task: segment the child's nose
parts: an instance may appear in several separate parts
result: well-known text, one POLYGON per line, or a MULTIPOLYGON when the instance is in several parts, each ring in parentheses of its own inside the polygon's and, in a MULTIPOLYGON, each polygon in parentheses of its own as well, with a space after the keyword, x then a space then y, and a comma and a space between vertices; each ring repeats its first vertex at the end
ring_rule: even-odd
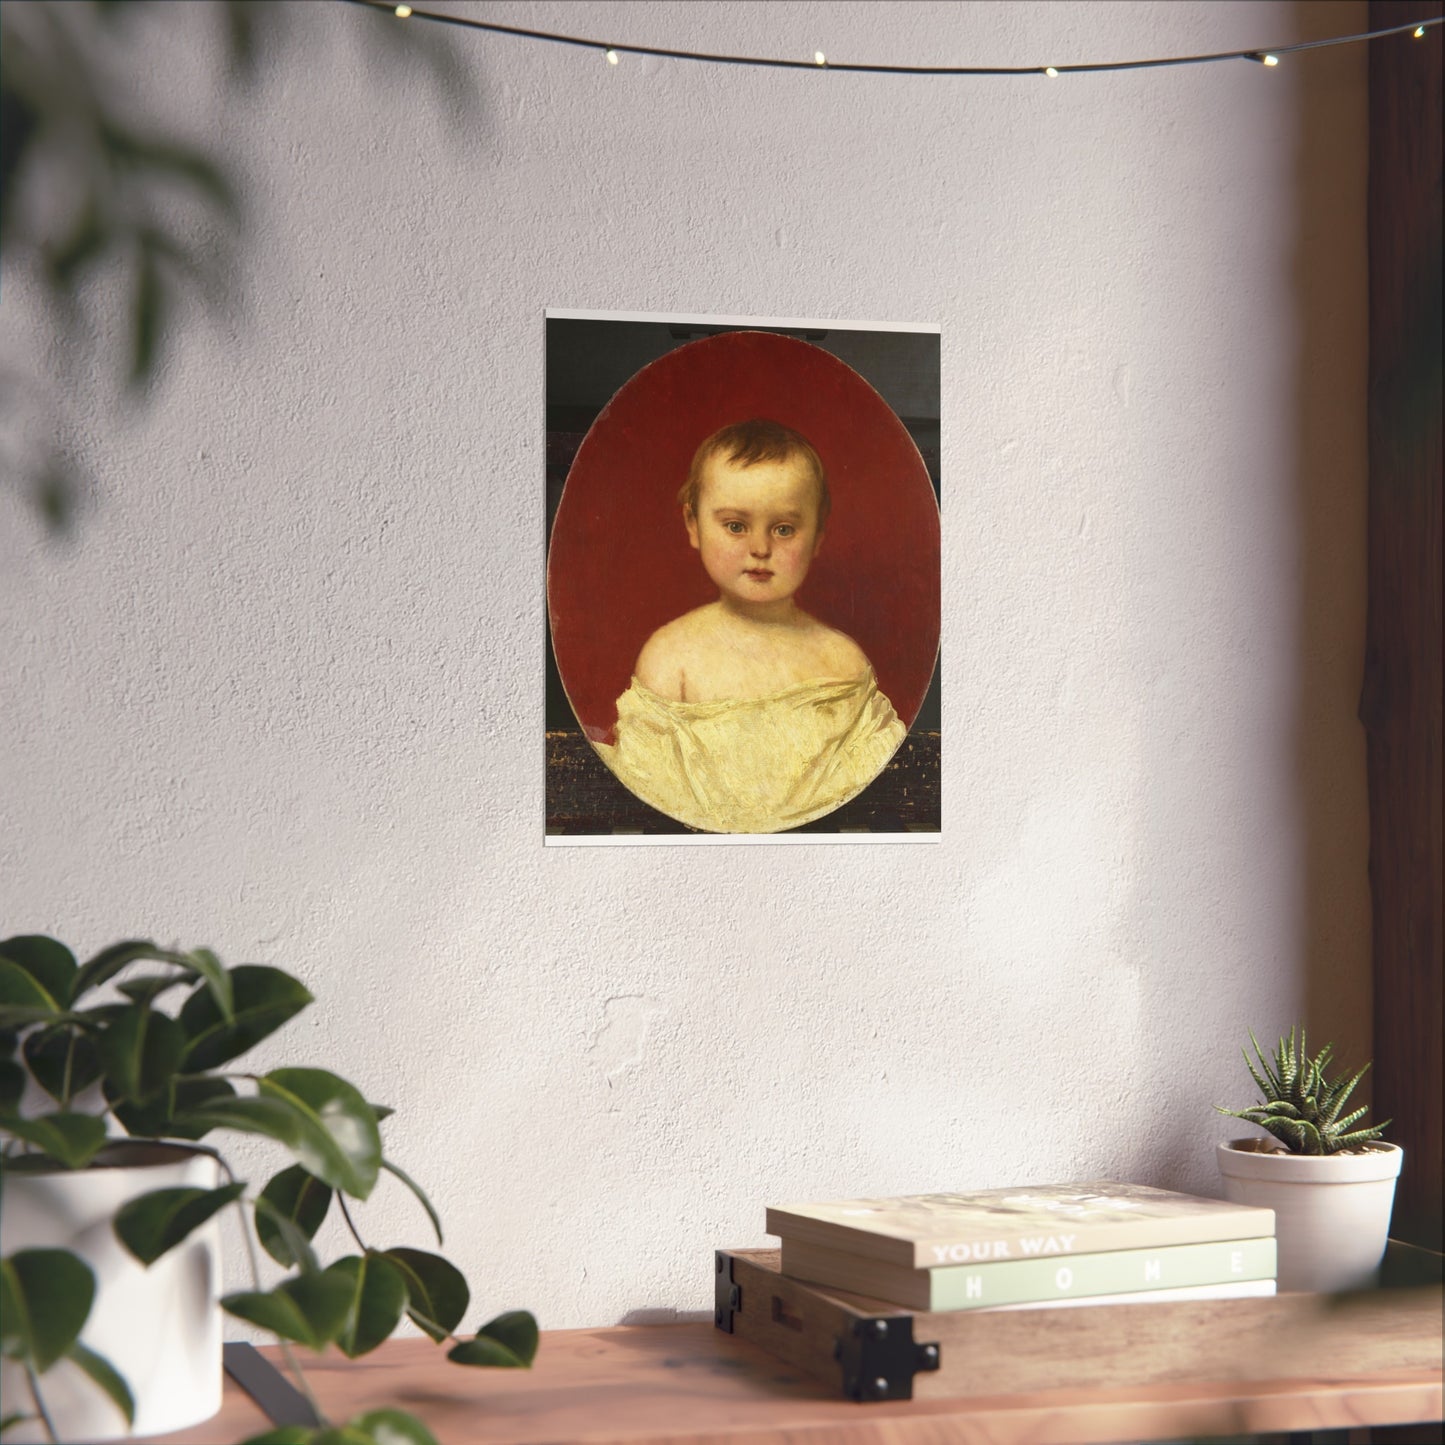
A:
POLYGON ((771 534, 765 531, 754 536, 750 542, 750 554, 757 557, 766 557, 770 554, 771 546, 771 534))

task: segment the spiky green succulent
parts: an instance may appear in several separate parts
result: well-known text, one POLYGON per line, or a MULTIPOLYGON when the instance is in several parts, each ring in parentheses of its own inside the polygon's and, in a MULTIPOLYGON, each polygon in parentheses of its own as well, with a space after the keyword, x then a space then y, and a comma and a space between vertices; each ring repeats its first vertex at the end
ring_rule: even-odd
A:
POLYGON ((1251 1030, 1250 1038, 1263 1073, 1256 1069, 1247 1050, 1243 1051, 1247 1066, 1264 1099, 1242 1111, 1215 1106, 1221 1113, 1257 1124, 1279 1140, 1290 1153, 1301 1155, 1329 1155, 1379 1139, 1390 1120, 1372 1128, 1350 1129, 1369 1111, 1366 1105, 1343 1115, 1344 1104, 1371 1065, 1367 1062, 1352 1078, 1330 1081, 1324 1073, 1333 1053, 1333 1044, 1327 1044, 1313 1060, 1308 1057, 1304 1025, 1298 1027, 1298 1046, 1293 1026, 1288 1039, 1281 1038, 1272 1063, 1265 1058, 1251 1030))

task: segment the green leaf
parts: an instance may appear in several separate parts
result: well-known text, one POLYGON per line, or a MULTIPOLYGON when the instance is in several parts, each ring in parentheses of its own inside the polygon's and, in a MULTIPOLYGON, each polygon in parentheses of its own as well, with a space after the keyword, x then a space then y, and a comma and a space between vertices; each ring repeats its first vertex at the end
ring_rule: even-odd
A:
POLYGON ((112 1222, 115 1233, 131 1254, 147 1266, 179 1244, 223 1207, 241 1195, 245 1187, 244 1183, 236 1182, 209 1191, 196 1187, 174 1187, 151 1191, 130 1200, 118 1210, 112 1222))
POLYGON ((173 1111, 171 1090, 169 1086, 157 1097, 142 1104, 127 1100, 114 1081, 107 1079, 103 1081, 103 1093, 115 1116, 131 1137, 160 1138, 167 1133, 173 1111))
POLYGON ((196 1137, 212 1128, 228 1128, 269 1137, 285 1145, 294 1152, 299 1152, 299 1141, 305 1122, 289 1105, 278 1099, 236 1096, 211 1100, 173 1120, 174 1126, 197 1132, 184 1137, 196 1137))
POLYGON ((439 1217, 425 1193, 413 1180, 391 1161, 384 1158, 381 1161, 381 1167, 391 1173, 409 1188, 421 1203, 432 1224, 439 1246, 443 1244, 442 1228, 439 1217))
POLYGON ((1334 1139, 1331 1152, 1347 1149, 1382 1137, 1384 1130, 1394 1120, 1388 1119, 1377 1126, 1341 1135, 1334 1139))
MULTIPOLYGON (((290 1222, 306 1241, 312 1240, 329 1212, 333 1190, 299 1165, 292 1165, 274 1176, 263 1189, 260 1197, 284 1219, 290 1222)), ((292 1241, 284 1237, 281 1226, 271 1214, 258 1208, 256 1216, 256 1230, 262 1246, 273 1259, 284 1266, 291 1267, 299 1263, 292 1241)))
POLYGON ((23 1046, 25 1062, 41 1087, 59 1102, 74 1097, 95 1082, 101 1076, 102 1068, 94 1040, 75 1025, 33 1031, 26 1036, 23 1046))
POLYGON ((123 1002, 112 1002, 80 1009, 64 1016, 64 1022, 72 1022, 87 1031, 90 1036, 97 1037, 132 1006, 123 1002))
POLYGON ((52 995, 20 964, 8 958, 0 957, 0 1028, 22 1028, 31 1023, 56 1017, 62 1010, 52 995))
POLYGON ((373 1437, 360 1431, 351 1424, 341 1426, 331 1426, 318 1430, 312 1437, 311 1445, 376 1445, 373 1437))
POLYGON ((407 1412, 389 1408, 384 1408, 368 1412, 349 1421, 347 1428, 357 1430, 376 1445, 437 1445, 435 1438, 421 1420, 407 1412))
POLYGON ((70 1002, 77 971, 76 961, 70 949, 52 938, 40 935, 19 935, 0 941, 0 956, 16 965, 31 976, 57 1004, 64 1006, 70 1002))
POLYGON ((372 1103, 370 1106, 376 1116, 378 1123, 396 1113, 393 1107, 372 1103))
POLYGON ((225 1296, 220 1302, 226 1311, 283 1338, 296 1341, 318 1351, 335 1338, 343 1326, 352 1303, 352 1292, 346 1278, 324 1272, 288 1280, 270 1292, 242 1292, 225 1296))
POLYGON ((447 1337, 461 1321, 470 1301, 469 1288, 463 1275, 445 1258, 423 1251, 401 1247, 385 1251, 386 1257, 402 1272, 408 1291, 408 1313, 413 1322, 438 1343, 447 1337))
POLYGON ((523 1368, 530 1367, 538 1346, 539 1334, 535 1319, 528 1311, 511 1311, 498 1316, 481 1328, 473 1339, 461 1342, 448 1352, 448 1359, 456 1363, 488 1367, 523 1368))
POLYGON ((91 1350, 77 1340, 67 1353, 67 1357, 73 1362, 97 1385, 105 1392, 125 1417, 127 1425, 134 1426, 134 1402, 126 1382, 105 1357, 91 1350))
POLYGON ((33 1118, 7 1117, 0 1119, 0 1128, 37 1147, 47 1155, 72 1169, 84 1167, 106 1142, 105 1122, 97 1116, 82 1113, 57 1112, 33 1118))
POLYGON ((29 1340, 29 1324, 18 1282, 13 1276, 8 1259, 0 1262, 0 1357, 24 1360, 28 1352, 29 1340))
POLYGON ((184 1116, 179 1122, 188 1127, 230 1128, 265 1135, 286 1145, 303 1168, 333 1188, 364 1199, 375 1181, 380 1148, 375 1122, 358 1093, 336 1077, 319 1070, 284 1070, 259 1081, 263 1093, 254 1098, 218 1099, 184 1116), (302 1087, 309 1097, 304 1098, 285 1085, 287 1080, 302 1087), (350 1092, 350 1100, 341 1091, 331 1092, 332 1084, 350 1092), (298 1074, 308 1077, 300 1082, 290 1077, 298 1074), (279 1074, 283 1083, 272 1082, 279 1074))
POLYGON ((153 1098, 167 1086, 178 1071, 187 1045, 186 1036, 180 1024, 166 1015, 141 1006, 132 1006, 120 1013, 100 1036, 98 1046, 101 1060, 106 1072, 126 1099, 141 1103, 153 1098))
POLYGON ((195 1141, 201 1139, 208 1130, 207 1126, 186 1124, 176 1117, 216 1099, 237 1097, 235 1089, 226 1079, 204 1077, 176 1078, 164 1098, 169 1105, 171 1116, 163 1125, 163 1132, 168 1137, 195 1141))
POLYGON ((1337 1137, 1365 1116, 1368 1112, 1368 1106, 1362 1106, 1342 1118, 1331 1121, 1331 1127, 1330 1132, 1333 1137, 1337 1137))
POLYGON ((197 991, 184 1003, 178 1018, 189 1039, 183 1065, 188 1073, 208 1070, 237 1057, 276 1030, 313 1001, 312 995, 300 982, 280 970, 262 965, 239 965, 228 974, 233 988, 233 1018, 228 1021, 223 1015, 211 990, 197 991))
POLYGON ((305 1274, 315 1274, 320 1272, 320 1265, 307 1237, 290 1218, 273 1206, 266 1198, 258 1196, 253 1203, 253 1210, 259 1234, 264 1220, 268 1229, 273 1230, 280 1243, 291 1256, 290 1262, 305 1274))
POLYGON ((202 1138, 210 1126, 183 1122, 181 1117, 214 1099, 235 1097, 235 1088, 225 1079, 204 1076, 191 1078, 182 1076, 175 1079, 154 1099, 143 1104, 126 1101, 116 1088, 107 1085, 104 1093, 114 1113, 131 1136, 151 1138, 165 1137, 195 1140, 202 1138))
POLYGON ((90 959, 80 969, 74 981, 70 1000, 75 1001, 86 993, 108 981, 131 963, 142 960, 174 962, 176 957, 171 951, 160 949, 150 940, 127 940, 108 946, 90 959))
POLYGON ((203 948, 196 948, 186 955, 190 966, 206 983, 223 1020, 230 1022, 234 1017, 233 989, 231 976, 213 951, 203 948))
POLYGON ((28 1420, 37 1419, 37 1416, 20 1412, 16 1412, 0 1418, 0 1435, 19 1424, 28 1420))
POLYGON ((369 1250, 365 1255, 347 1257, 335 1262, 323 1273, 346 1281, 351 1293, 351 1301, 345 1321, 336 1338, 337 1346, 350 1358, 356 1358, 374 1349, 388 1338, 399 1322, 408 1299, 407 1285, 401 1271, 381 1254, 369 1250))
POLYGON ((0 1059, 0 1116, 10 1114, 17 1110, 24 1093, 27 1080, 26 1071, 19 1063, 12 1059, 0 1059))
POLYGON ((364 1201, 374 1188, 381 1160, 381 1143, 375 1115, 360 1093, 349 1083, 326 1070, 290 1067, 269 1072, 257 1082, 261 1097, 286 1102, 306 1122, 299 1145, 295 1150, 299 1162, 320 1179, 345 1193, 364 1201))
POLYGON ((149 975, 139 978, 122 981, 116 985, 117 990, 133 1003, 150 1006, 157 998, 174 989, 188 985, 191 981, 190 975, 179 971, 170 975, 149 975))
POLYGON ((37 1372, 42 1374, 71 1349, 89 1315, 96 1287, 92 1270, 74 1254, 64 1249, 24 1249, 0 1261, 0 1304, 4 1322, 0 1332, 0 1347, 9 1358, 27 1358, 37 1372))
POLYGON ((538 1325, 533 1315, 528 1311, 517 1310, 504 1312, 482 1327, 478 1334, 494 1339, 515 1354, 525 1365, 530 1366, 535 1356, 539 1341, 538 1325))

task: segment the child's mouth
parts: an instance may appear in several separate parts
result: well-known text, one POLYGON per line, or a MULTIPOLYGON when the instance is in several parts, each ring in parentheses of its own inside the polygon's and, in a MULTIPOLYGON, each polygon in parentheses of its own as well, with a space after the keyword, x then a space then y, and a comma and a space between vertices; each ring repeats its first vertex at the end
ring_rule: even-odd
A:
POLYGON ((749 569, 744 573, 748 577, 758 581, 765 581, 771 579, 774 574, 772 571, 764 569, 749 569))

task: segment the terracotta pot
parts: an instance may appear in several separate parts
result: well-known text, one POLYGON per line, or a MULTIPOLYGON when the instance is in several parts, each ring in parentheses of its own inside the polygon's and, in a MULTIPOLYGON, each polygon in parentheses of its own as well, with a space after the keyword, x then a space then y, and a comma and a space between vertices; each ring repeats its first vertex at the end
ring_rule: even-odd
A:
POLYGON ((1219 1143, 1216 1151, 1226 1199, 1275 1211, 1278 1254, 1277 1286, 1280 1290, 1331 1292, 1368 1286, 1384 1254, 1403 1151, 1397 1145, 1375 1140, 1359 1152, 1314 1156, 1277 1152, 1273 1139, 1251 1138, 1219 1143))
MULTIPOLYGON (((131 1198, 155 1189, 188 1186, 212 1189, 220 1183, 215 1158, 182 1145, 121 1141, 106 1146, 87 1169, 6 1167, 0 1221, 0 1254, 28 1248, 67 1248, 84 1259, 96 1275, 96 1296, 80 1341, 106 1358, 127 1382, 136 1405, 133 1434, 150 1435, 181 1429, 207 1420, 220 1409, 222 1389, 219 1223, 214 1217, 147 1269, 123 1248, 110 1225, 118 1209, 131 1198)), ((62 1441, 105 1441, 127 1437, 124 1416, 101 1389, 69 1361, 60 1360, 39 1379, 41 1395, 62 1441)), ((30 1410, 30 1397, 21 1364, 6 1360, 0 1368, 0 1395, 9 1410, 30 1410)), ((39 1420, 6 1431, 6 1444, 47 1439, 39 1420)))

